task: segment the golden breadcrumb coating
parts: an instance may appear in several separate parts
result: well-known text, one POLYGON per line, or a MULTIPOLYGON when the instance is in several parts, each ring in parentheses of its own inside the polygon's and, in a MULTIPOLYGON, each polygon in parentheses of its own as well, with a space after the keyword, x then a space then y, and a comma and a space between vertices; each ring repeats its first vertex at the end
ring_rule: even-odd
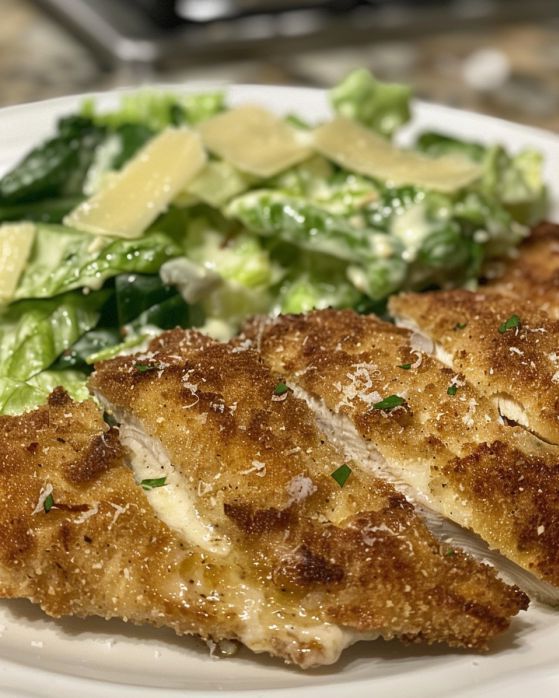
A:
POLYGON ((533 228, 530 234, 514 252, 514 256, 507 260, 496 263, 487 284, 483 286, 483 292, 507 295, 518 299, 531 301, 554 318, 559 320, 559 225, 548 222, 543 222, 533 228))
MULTIPOLYGON (((249 646, 288 655, 277 625, 291 628, 290 659, 304 666, 320 663, 340 652, 327 647, 333 640, 316 629, 337 628, 358 636, 382 636, 479 648, 508 625, 510 617, 526 606, 527 599, 518 589, 501 583, 491 568, 478 563, 458 549, 451 551, 432 536, 406 499, 385 481, 367 472, 357 463, 345 460, 317 428, 311 410, 264 365, 256 352, 237 346, 212 342, 198 333, 178 330, 161 335, 144 355, 118 358, 98 366, 90 384, 121 420, 123 433, 127 422, 163 446, 184 494, 188 494, 197 518, 219 533, 221 549, 203 553, 213 568, 211 580, 200 576, 205 595, 228 593, 243 586, 252 600, 250 619, 252 631, 241 637, 249 646), (352 472, 342 488, 331 475, 345 464, 352 472)), ((200 553, 188 529, 183 536, 200 553)), ((244 616, 241 602, 231 612, 244 616)))
POLYGON ((544 439, 555 444, 559 443, 559 352, 557 342, 559 334, 559 322, 552 319, 531 302, 500 295, 456 290, 422 294, 403 294, 392 299, 390 303, 391 312, 397 317, 415 325, 441 348, 454 370, 461 372, 479 393, 491 398, 506 412, 506 416, 522 424, 544 439), (466 324, 462 330, 456 331, 457 324, 466 324))
MULTIPOLYGON (((476 532, 494 548, 539 577, 559 586, 559 556, 557 552, 559 524, 559 451, 521 428, 505 425, 492 401, 478 393, 464 368, 450 369, 431 356, 422 337, 372 316, 359 315, 351 311, 323 310, 304 315, 256 319, 247 325, 238 343, 249 343, 260 351, 265 361, 289 383, 300 386, 307 394, 322 401, 337 419, 334 427, 341 431, 340 442, 349 441, 339 417, 350 420, 366 448, 379 453, 378 468, 407 484, 416 495, 444 515, 476 532), (402 398, 402 405, 382 410, 383 401, 393 396, 402 398)), ((454 314, 446 323, 449 339, 467 336, 470 313, 454 314)), ((428 293, 409 300, 413 312, 430 301, 428 293)))

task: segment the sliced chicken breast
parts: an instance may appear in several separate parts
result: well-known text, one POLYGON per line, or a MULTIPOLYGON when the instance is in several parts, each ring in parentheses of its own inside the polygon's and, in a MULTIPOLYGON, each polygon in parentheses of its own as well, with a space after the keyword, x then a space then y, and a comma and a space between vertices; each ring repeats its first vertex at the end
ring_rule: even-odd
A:
POLYGON ((360 316, 351 311, 326 310, 304 315, 257 319, 247 326, 238 344, 257 348, 266 362, 309 402, 321 420, 321 425, 349 455, 359 455, 379 476, 389 474, 398 488, 408 496, 469 529, 529 573, 518 578, 532 592, 550 602, 559 602, 559 555, 556 543, 559 533, 559 450, 520 428, 505 425, 493 403, 471 387, 466 374, 449 368, 428 353, 431 345, 423 337, 370 316, 360 316))
POLYGON ((488 271, 488 282, 482 289, 484 293, 497 293, 510 296, 516 299, 528 299, 555 319, 559 319, 559 225, 545 221, 532 229, 529 236, 514 252, 514 257, 496 262, 488 271))
POLYGON ((496 294, 474 293, 462 290, 421 294, 404 294, 391 299, 390 308, 398 323, 414 329, 432 341, 434 353, 454 370, 462 373, 478 392, 493 400, 504 417, 525 427, 543 439, 555 444, 559 444, 559 323, 540 311, 534 303, 496 294))
POLYGON ((479 648, 508 626, 510 617, 526 606, 525 594, 499 580, 492 568, 478 563, 459 549, 436 540, 409 503, 394 487, 343 455, 317 428, 311 410, 263 364, 258 354, 242 347, 216 343, 197 333, 178 330, 161 335, 144 355, 118 358, 98 366, 90 386, 120 422, 120 435, 137 480, 165 478, 165 484, 146 493, 151 508, 192 553, 192 586, 184 585, 189 604, 199 597, 230 609, 231 627, 212 636, 237 637, 255 651, 267 651, 305 667, 334 662, 344 647, 355 641, 379 636, 479 648))

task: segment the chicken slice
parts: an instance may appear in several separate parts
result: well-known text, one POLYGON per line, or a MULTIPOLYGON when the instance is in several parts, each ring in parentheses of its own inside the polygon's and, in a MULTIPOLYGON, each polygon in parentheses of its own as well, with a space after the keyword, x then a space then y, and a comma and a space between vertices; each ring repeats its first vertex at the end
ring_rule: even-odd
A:
POLYGON ((421 294, 404 294, 391 299, 390 308, 398 323, 414 329, 432 340, 435 354, 456 371, 463 373, 467 380, 482 394, 492 399, 504 417, 524 427, 553 444, 559 444, 559 322, 552 319, 530 302, 496 294, 474 293, 462 290, 421 294))
POLYGON ((267 363, 308 400, 319 417, 322 428, 344 448, 347 455, 359 455, 378 475, 389 474, 398 488, 412 498, 473 532, 531 574, 523 574, 510 565, 506 567, 527 590, 550 603, 559 603, 559 563, 559 554, 556 543, 559 536, 559 450, 518 427, 506 426, 491 401, 476 393, 463 374, 450 369, 424 351, 429 348, 422 337, 371 316, 362 316, 350 311, 325 310, 301 316, 255 319, 247 326, 238 346, 254 345, 267 363))
POLYGON ((0 436, 3 446, 0 456, 0 491, 3 505, 0 511, 0 596, 4 598, 28 598, 54 618, 68 615, 116 617, 135 623, 171 627, 179 634, 198 634, 205 638, 233 638, 242 636, 247 624, 239 615, 240 604, 247 600, 241 591, 223 589, 223 598, 210 598, 203 594, 202 576, 215 574, 210 561, 205 559, 203 551, 188 545, 155 515, 147 496, 125 464, 117 429, 107 427, 93 401, 74 403, 60 388, 50 396, 48 405, 18 417, 0 417, 0 436))
POLYGON ((488 284, 483 286, 483 293, 498 293, 520 299, 528 299, 554 318, 559 320, 559 225, 548 222, 543 222, 536 226, 515 252, 515 256, 505 262, 500 261, 490 270, 488 284))
POLYGON ((237 637, 255 651, 268 651, 305 667, 336 661, 343 648, 356 640, 381 636, 478 648, 507 627, 510 617, 527 606, 525 594, 499 580, 493 569, 434 538, 408 501, 389 484, 342 455, 318 430, 310 409, 279 381, 253 351, 214 342, 197 333, 178 330, 161 335, 145 354, 119 358, 98 365, 90 386, 120 422, 120 434, 137 480, 165 478, 165 485, 146 493, 151 507, 192 552, 192 586, 184 585, 185 600, 210 599, 216 608, 229 605, 231 628, 225 623, 213 637, 237 637))

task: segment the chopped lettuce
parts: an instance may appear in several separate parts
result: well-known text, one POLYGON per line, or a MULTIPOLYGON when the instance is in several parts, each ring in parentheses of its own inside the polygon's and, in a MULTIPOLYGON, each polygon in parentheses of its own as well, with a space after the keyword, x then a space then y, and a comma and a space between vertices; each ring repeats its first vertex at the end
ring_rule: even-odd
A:
POLYGON ((95 237, 64 226, 38 225, 34 246, 26 268, 19 282, 15 295, 16 299, 45 298, 77 288, 84 287, 97 290, 109 278, 124 272, 150 274, 157 273, 164 262, 181 254, 182 250, 170 237, 161 232, 153 231, 140 238, 131 240, 95 237))
POLYGON ((336 215, 343 216, 351 216, 357 214, 366 206, 379 197, 379 188, 371 179, 342 169, 336 168, 321 156, 316 156, 264 183, 267 189, 279 190, 291 196, 302 197, 336 215))
POLYGON ((401 84, 392 84, 380 82, 367 69, 357 69, 352 72, 337 86, 330 91, 330 99, 333 107, 337 114, 359 122, 384 136, 391 137, 397 129, 406 123, 410 118, 410 100, 411 92, 409 87, 401 84))
POLYGON ((51 299, 22 301, 9 305, 0 315, 0 375, 18 380, 25 381, 47 368, 56 360, 59 355, 70 347, 85 333, 96 325, 100 317, 102 307, 110 297, 110 291, 102 291, 86 295, 75 291, 51 299))
MULTIPOLYGON (((351 262, 366 262, 375 257, 375 230, 356 228, 342 217, 338 217, 300 197, 293 197, 271 190, 254 190, 233 200, 226 209, 228 215, 241 221, 248 230, 266 237, 274 237, 307 250, 324 253, 351 262)), ((390 248, 390 241, 383 235, 382 243, 390 248)))
POLYGON ((270 289, 284 276, 284 270, 258 238, 245 233, 233 233, 227 229, 227 222, 207 219, 202 215, 192 220, 183 239, 185 254, 192 266, 187 267, 182 263, 186 285, 183 285, 178 264, 181 260, 170 261, 162 270, 164 279, 171 281, 168 270, 175 270, 174 278, 184 297, 188 298, 186 292, 194 291, 196 299, 200 302, 206 318, 220 321, 222 328, 227 327, 227 331, 220 331, 220 336, 231 336, 238 328, 243 320, 251 314, 267 312, 271 309, 273 300, 270 289))
POLYGON ((502 203, 516 220, 526 224, 533 224, 544 216, 547 206, 547 190, 543 180, 542 171, 543 158, 540 153, 532 149, 525 149, 514 155, 508 154, 505 149, 500 146, 493 146, 487 150, 483 163, 484 171, 481 184, 481 188, 488 198, 492 198, 502 203))
POLYGON ((291 313, 302 313, 310 310, 331 307, 336 308, 353 307, 359 302, 361 294, 347 278, 347 268, 346 264, 326 255, 312 253, 298 252, 290 246, 286 246, 280 254, 287 268, 287 258, 293 260, 289 274, 280 282, 274 307, 274 312, 291 313))
POLYGON ((225 107, 224 100, 224 93, 219 91, 197 94, 178 95, 173 93, 148 90, 144 90, 122 96, 118 109, 108 112, 98 112, 93 98, 83 101, 81 112, 82 116, 90 119, 97 125, 115 128, 124 124, 139 124, 155 130, 160 130, 168 126, 176 126, 184 124, 194 125, 223 111, 225 107))
POLYGON ((426 132, 418 138, 416 145, 419 150, 433 156, 451 154, 460 155, 481 164, 483 169, 480 181, 470 189, 480 191, 492 208, 499 204, 506 209, 514 220, 522 224, 531 225, 544 217, 548 203, 548 194, 542 173, 543 155, 531 148, 526 148, 513 155, 500 145, 486 146, 476 142, 466 141, 435 132, 426 132))
POLYGON ((437 132, 430 131, 422 133, 418 138, 416 142, 416 149, 433 157, 438 157, 450 154, 465 157, 475 162, 481 162, 485 156, 486 149, 482 144, 475 142, 465 141, 437 132))
POLYGON ((56 387, 63 387, 74 400, 81 401, 88 399, 90 395, 86 384, 87 376, 82 372, 70 370, 46 370, 36 375, 28 380, 27 384, 42 392, 45 397, 49 395, 56 387))
POLYGON ((94 158, 97 146, 104 140, 106 134, 104 129, 96 125, 89 119, 77 116, 71 116, 59 121, 57 135, 33 149, 10 171, 0 179, 0 204, 4 205, 28 202, 34 203, 40 200, 81 195, 83 183, 94 158))
POLYGON ((232 198, 247 190, 251 185, 253 178, 241 172, 232 165, 224 161, 214 160, 207 163, 202 171, 189 183, 186 193, 198 200, 218 208, 224 205, 232 198))
POLYGON ((75 401, 84 401, 90 396, 86 384, 86 376, 76 371, 44 371, 27 381, 22 381, 6 377, 0 377, 0 415, 16 415, 33 410, 47 401, 48 396, 55 388, 60 386, 64 388, 75 401))

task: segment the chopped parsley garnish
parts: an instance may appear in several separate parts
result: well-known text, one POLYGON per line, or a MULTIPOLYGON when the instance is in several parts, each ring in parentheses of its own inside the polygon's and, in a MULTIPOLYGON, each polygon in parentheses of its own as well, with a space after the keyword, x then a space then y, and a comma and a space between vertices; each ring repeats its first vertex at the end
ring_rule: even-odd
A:
POLYGON ((47 513, 51 510, 54 505, 54 500, 51 492, 45 499, 43 503, 43 507, 46 514, 47 513))
POLYGON ((331 475, 334 479, 338 483, 340 487, 345 487, 344 486, 350 475, 352 471, 350 467, 346 464, 343 464, 332 473, 331 475))
POLYGON ((412 365, 411 363, 405 363, 407 364, 398 365, 398 368, 405 370, 410 370, 412 365))
POLYGON ((520 318, 516 314, 512 314, 506 321, 500 325, 498 329, 499 333, 503 334, 511 329, 519 328, 521 323, 520 318))
POLYGON ((159 478, 145 479, 140 482, 140 484, 145 491, 149 491, 155 488, 161 487, 166 485, 166 476, 159 478))
POLYGON ((456 395, 458 388, 458 386, 454 384, 453 384, 449 386, 447 390, 447 394, 450 396, 452 396, 456 395))
POLYGON ((447 557, 453 557, 455 554, 455 550, 451 548, 450 548, 446 550, 444 554, 447 557))
POLYGON ((464 329, 467 325, 469 323, 465 322, 456 322, 453 328, 455 330, 460 330, 464 329))
POLYGON ((140 373, 144 373, 155 370, 160 370, 164 368, 161 364, 149 364, 135 363, 134 368, 140 373))
POLYGON ((377 403, 373 404, 373 409, 388 411, 405 404, 406 400, 398 395, 391 395, 377 403))
POLYGON ((274 395, 279 396, 283 395, 284 394, 288 391, 288 388, 286 384, 282 382, 280 382, 275 386, 274 391, 274 395))

